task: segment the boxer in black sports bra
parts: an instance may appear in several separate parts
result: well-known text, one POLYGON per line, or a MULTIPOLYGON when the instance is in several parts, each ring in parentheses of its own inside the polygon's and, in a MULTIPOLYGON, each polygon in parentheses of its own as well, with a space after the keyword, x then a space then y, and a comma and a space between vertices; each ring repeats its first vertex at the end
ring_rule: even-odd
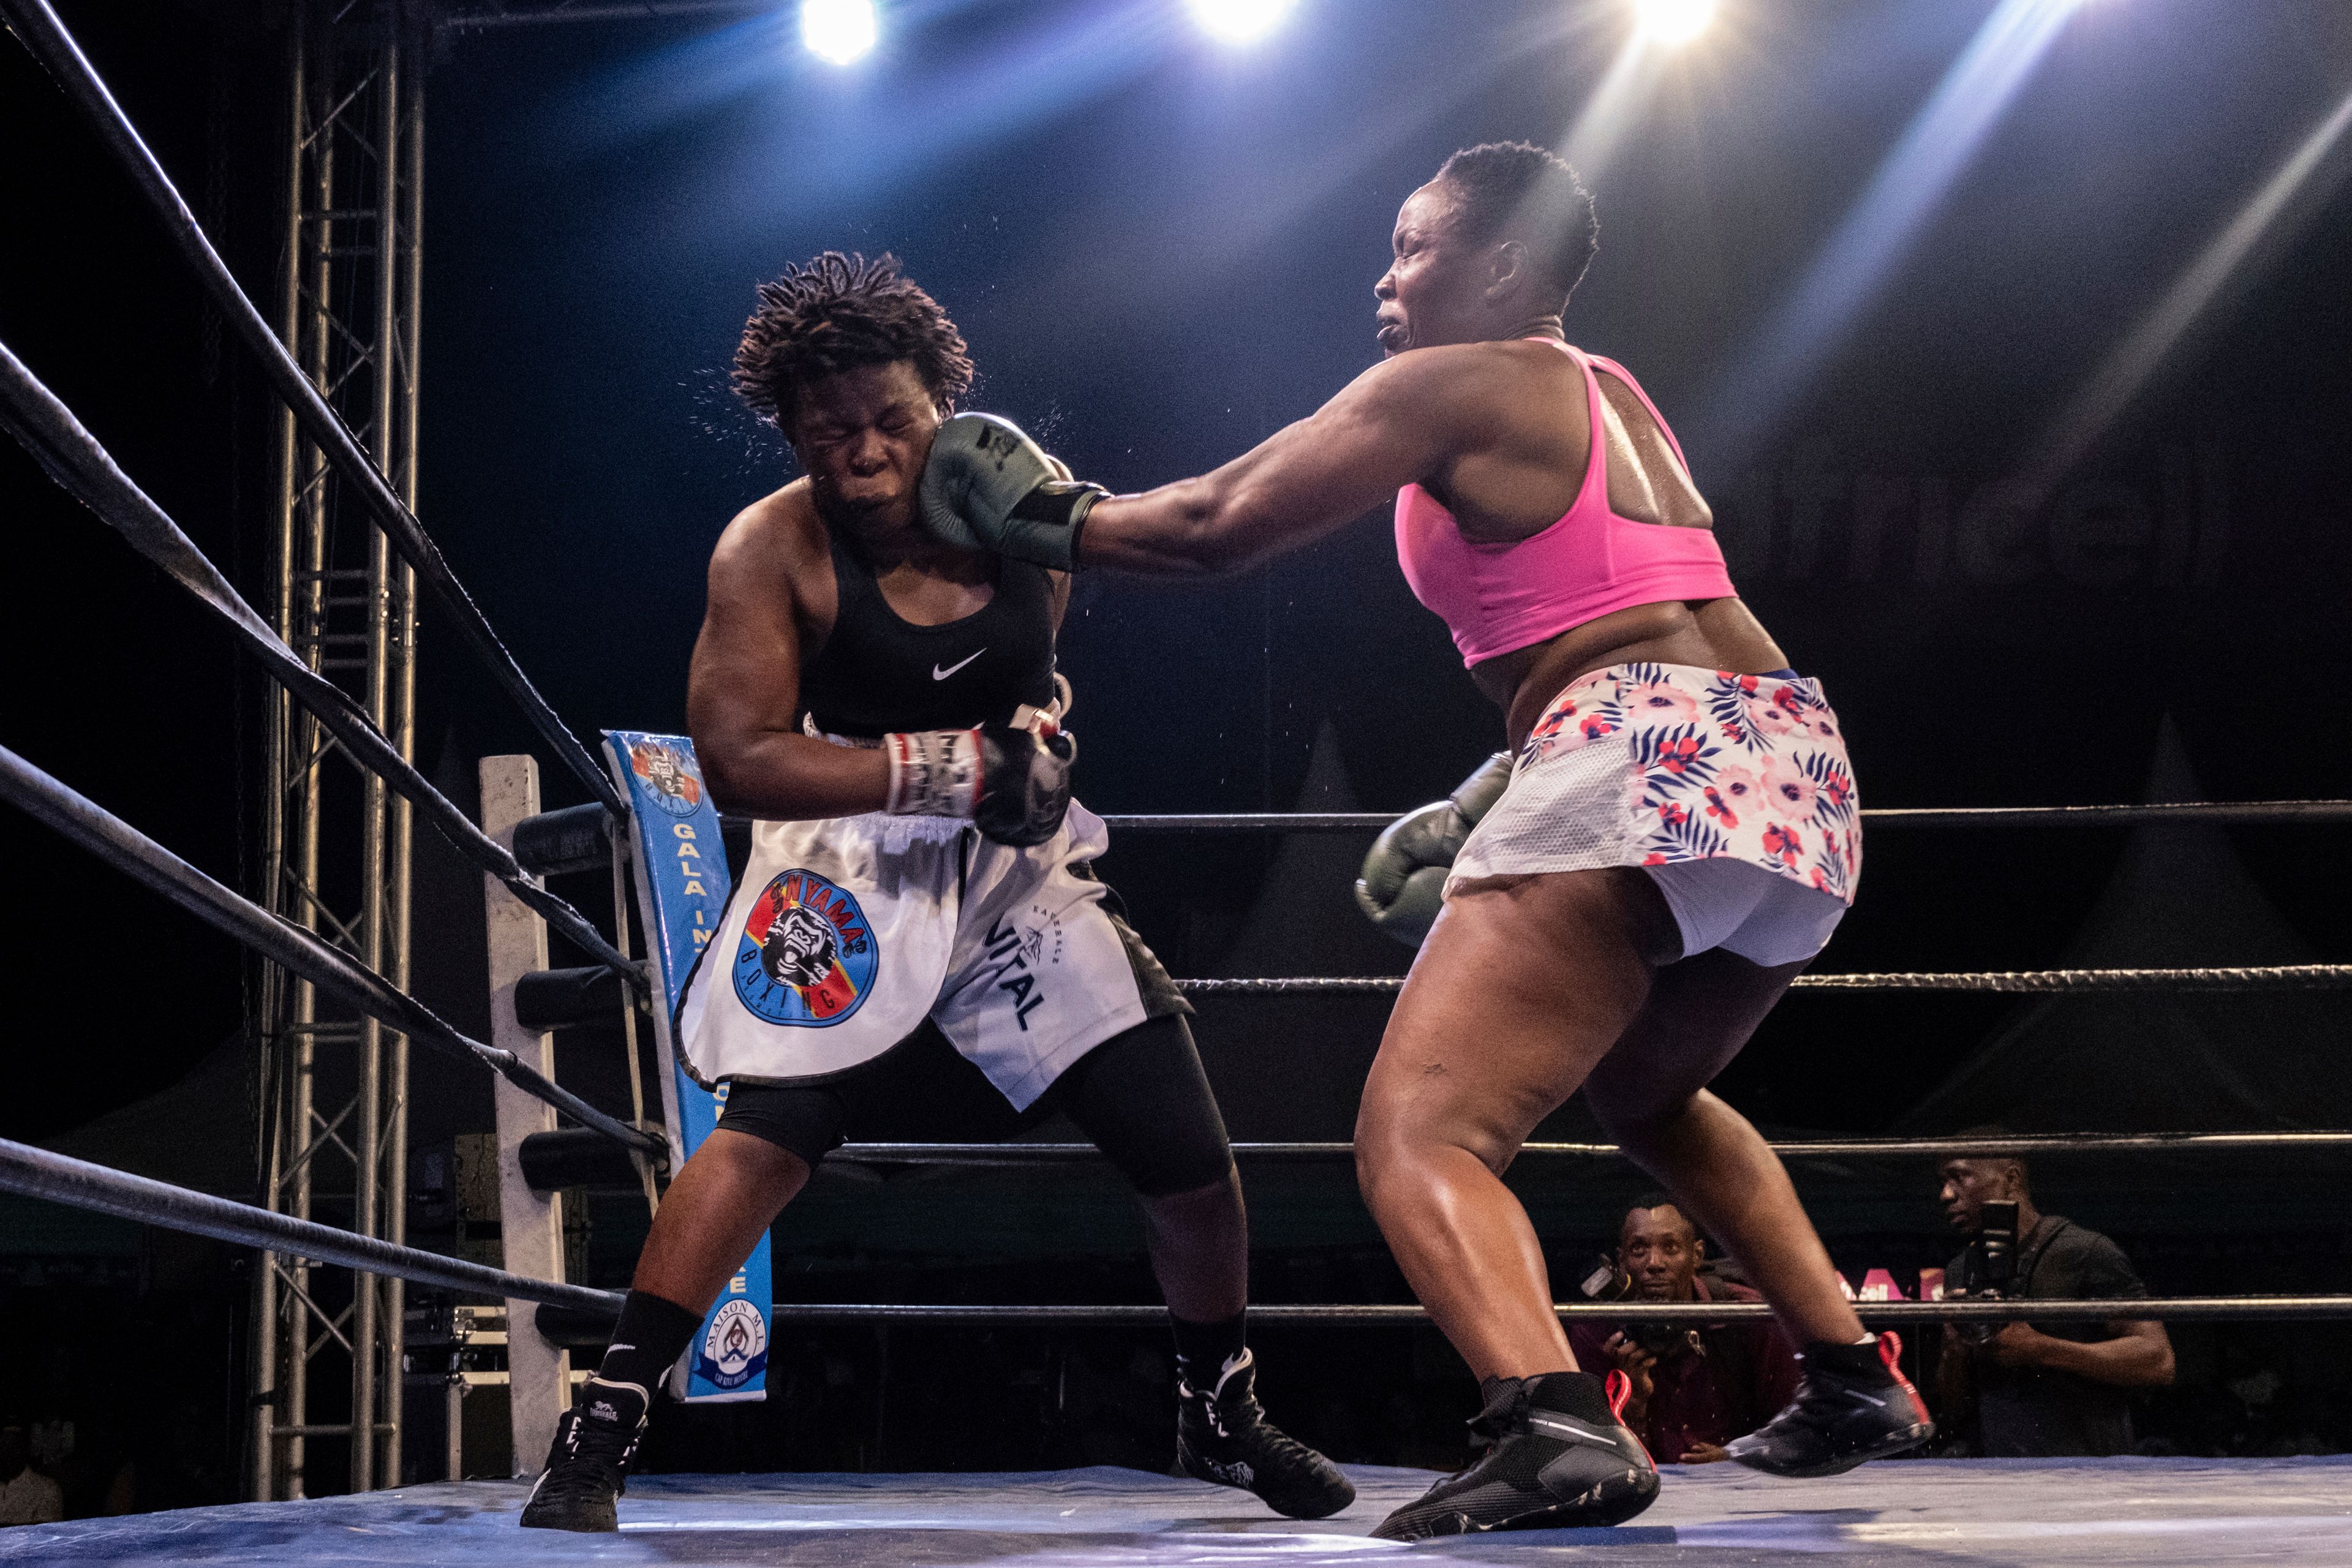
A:
POLYGON ((856 889, 887 965, 920 950, 940 973, 876 973, 856 1007, 821 1027, 785 1027, 739 993, 724 961, 698 965, 681 1010, 680 1058, 696 1076, 729 1085, 723 1118, 668 1187, 610 1346, 569 1413, 521 1521, 531 1527, 606 1531, 658 1390, 721 1286, 823 1158, 845 1139, 971 1141, 1008 1136, 1056 1110, 1069 1115, 1138 1192, 1150 1258, 1171 1313, 1180 1376, 1179 1461, 1195 1478, 1251 1489, 1283 1514, 1320 1519, 1349 1505, 1354 1489, 1328 1461, 1264 1420, 1244 1336, 1247 1223, 1226 1136, 1171 983, 1111 906, 1088 866, 1106 843, 1099 821, 1068 800, 1069 737, 1060 732, 1053 642, 1067 596, 1066 576, 933 541, 913 513, 932 434, 972 378, 962 339, 939 306, 896 266, 829 253, 765 286, 736 357, 736 390, 790 439, 806 474, 737 516, 717 545, 689 686, 688 721, 707 779, 721 805, 756 819, 751 859, 727 919, 737 922, 772 878, 823 876, 856 889), (1049 910, 1053 950, 1033 955, 1004 909, 1049 910))

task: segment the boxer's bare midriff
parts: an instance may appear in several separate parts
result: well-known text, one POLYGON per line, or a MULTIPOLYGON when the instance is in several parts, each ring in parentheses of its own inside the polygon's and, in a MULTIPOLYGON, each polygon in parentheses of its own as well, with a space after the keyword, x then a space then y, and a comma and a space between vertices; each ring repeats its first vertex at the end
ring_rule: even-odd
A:
POLYGON ((1615 665, 1641 661, 1685 665, 1758 675, 1789 667, 1784 654, 1741 600, 1735 597, 1639 605, 1609 614, 1537 644, 1481 662, 1470 670, 1475 685, 1505 710, 1509 746, 1516 753, 1552 698, 1580 676, 1615 665))

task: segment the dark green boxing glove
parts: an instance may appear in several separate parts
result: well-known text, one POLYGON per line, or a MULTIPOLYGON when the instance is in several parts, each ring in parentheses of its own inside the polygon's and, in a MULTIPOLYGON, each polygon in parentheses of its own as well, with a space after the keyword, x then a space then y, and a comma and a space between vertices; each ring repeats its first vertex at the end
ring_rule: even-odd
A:
POLYGON ((1010 421, 990 415, 961 414, 945 421, 936 435, 919 487, 920 515, 930 532, 947 542, 1067 573, 1075 568, 1077 539, 1088 510, 1109 492, 1100 487, 1074 481, 1067 469, 1010 421))
POLYGON ((1381 834, 1365 858, 1355 890, 1359 905, 1378 928, 1409 947, 1419 947, 1442 910, 1444 890, 1452 865, 1470 834, 1502 795, 1510 780, 1513 760, 1508 752, 1496 752, 1447 798, 1401 816, 1381 834))

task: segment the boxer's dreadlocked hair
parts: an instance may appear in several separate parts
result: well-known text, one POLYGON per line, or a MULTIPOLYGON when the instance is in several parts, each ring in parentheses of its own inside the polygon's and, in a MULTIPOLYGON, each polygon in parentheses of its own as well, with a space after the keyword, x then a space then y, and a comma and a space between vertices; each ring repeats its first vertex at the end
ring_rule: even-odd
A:
POLYGON ((1483 243, 1508 237, 1528 243, 1531 258, 1564 301, 1580 281, 1597 248, 1598 226, 1591 195, 1571 166, 1545 149, 1525 142, 1486 143, 1452 153, 1435 178, 1448 184, 1457 196, 1454 217, 1469 238, 1483 243))
POLYGON ((787 267, 782 277, 759 286, 757 308, 747 322, 734 359, 731 386, 760 418, 789 432, 801 391, 808 384, 852 368, 908 361, 944 412, 972 385, 974 368, 964 340, 936 300, 901 274, 899 260, 888 253, 869 263, 861 254, 826 251, 803 267, 787 267))

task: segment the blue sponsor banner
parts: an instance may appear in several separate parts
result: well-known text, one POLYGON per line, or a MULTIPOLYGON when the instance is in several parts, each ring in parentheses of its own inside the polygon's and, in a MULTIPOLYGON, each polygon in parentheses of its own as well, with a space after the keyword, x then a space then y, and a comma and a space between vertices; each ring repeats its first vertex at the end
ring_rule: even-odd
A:
MULTIPOLYGON (((724 1103, 724 1089, 715 1094, 695 1083, 682 1068, 672 1026, 684 985, 705 945, 715 936, 732 889, 719 820, 688 738, 608 730, 605 742, 616 779, 631 801, 639 910, 656 973, 656 1034, 672 1070, 662 1089, 675 1172, 713 1130, 724 1103)), ((764 1235, 742 1267, 731 1276, 687 1355, 685 1399, 692 1403, 762 1399, 769 1352, 772 1300, 770 1243, 764 1235)))

